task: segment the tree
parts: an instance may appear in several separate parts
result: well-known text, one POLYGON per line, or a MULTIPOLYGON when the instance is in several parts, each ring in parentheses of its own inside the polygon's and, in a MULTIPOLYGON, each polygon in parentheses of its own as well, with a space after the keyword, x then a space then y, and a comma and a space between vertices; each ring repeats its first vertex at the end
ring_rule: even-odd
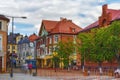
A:
POLYGON ((109 35, 105 43, 106 44, 109 46, 109 52, 111 55, 109 56, 114 55, 115 55, 115 57, 117 60, 119 66, 117 67, 120 68, 120 21, 116 21, 114 22, 108 27, 107 32, 109 35))
POLYGON ((52 55, 53 56, 52 60, 54 65, 55 71, 56 73, 56 68, 58 67, 60 60, 58 55, 55 51, 52 55))
POLYGON ((120 55, 118 55, 120 51, 119 52, 120 48, 120 23, 119 21, 115 21, 117 22, 114 22, 110 25, 107 27, 100 28, 96 29, 92 29, 91 32, 87 33, 80 33, 78 37, 82 42, 82 44, 78 47, 83 58, 86 60, 97 62, 98 62, 99 66, 101 67, 102 62, 105 61, 112 61, 116 54, 117 56, 118 54, 117 58, 119 62, 120 65, 120 55))
MULTIPOLYGON (((96 57, 92 56, 94 49, 93 47, 95 46, 94 39, 95 34, 92 32, 90 33, 80 33, 78 36, 78 40, 79 38, 80 43, 77 47, 79 52, 81 56, 81 60, 83 68, 84 69, 84 61, 95 60, 94 58, 96 57), (90 55, 91 55, 93 59, 89 59, 91 58, 90 55)), ((77 42, 77 44, 78 44, 78 43, 77 42)), ((83 71, 84 71, 85 70, 83 70, 83 71)))
POLYGON ((60 61, 64 63, 64 67, 68 67, 70 59, 70 56, 73 54, 74 50, 74 45, 72 41, 62 42, 62 41, 58 43, 57 46, 57 50, 56 51, 60 60, 60 61))

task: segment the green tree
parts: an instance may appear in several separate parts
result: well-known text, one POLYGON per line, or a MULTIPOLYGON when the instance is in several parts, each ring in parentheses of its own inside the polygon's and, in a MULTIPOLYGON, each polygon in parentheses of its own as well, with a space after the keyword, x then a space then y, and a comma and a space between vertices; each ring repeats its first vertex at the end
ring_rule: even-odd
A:
MULTIPOLYGON (((94 48, 93 47, 95 46, 94 42, 94 38, 95 34, 93 32, 91 33, 80 33, 78 36, 78 40, 79 38, 80 43, 77 47, 79 52, 81 56, 82 67, 83 66, 84 67, 84 61, 94 60, 96 59, 94 59, 96 57, 93 56, 95 55, 92 55, 90 54, 93 54, 94 51, 94 48), (94 57, 92 60, 91 58, 90 60, 91 57, 88 55, 90 55, 93 57, 94 57)), ((78 44, 78 43, 77 42, 77 44, 78 44)), ((85 68, 83 68, 83 69, 84 69, 85 68)))
POLYGON ((66 42, 59 42, 57 46, 57 50, 56 51, 58 55, 60 60, 64 63, 64 67, 68 67, 69 62, 70 60, 70 56, 73 54, 74 50, 74 46, 72 41, 68 41, 66 42))
POLYGON ((55 70, 56 73, 56 68, 58 67, 60 60, 58 54, 55 52, 56 53, 52 54, 53 58, 52 59, 55 70))
POLYGON ((108 45, 108 51, 110 55, 109 55, 107 59, 109 59, 109 57, 114 56, 115 56, 115 57, 117 60, 119 66, 117 67, 120 68, 120 21, 116 21, 112 23, 108 28, 106 32, 109 36, 107 36, 107 40, 105 42, 106 45, 108 45))
POLYGON ((120 22, 118 21, 116 22, 114 22, 106 28, 107 27, 103 28, 105 27, 102 28, 90 30, 92 31, 88 33, 83 33, 79 34, 78 38, 82 41, 82 43, 79 47, 80 52, 83 58, 86 60, 97 62, 99 65, 100 67, 103 61, 112 61, 115 56, 116 55, 117 55, 117 59, 120 65, 120 58, 119 54, 120 50, 119 52, 120 48, 120 22))

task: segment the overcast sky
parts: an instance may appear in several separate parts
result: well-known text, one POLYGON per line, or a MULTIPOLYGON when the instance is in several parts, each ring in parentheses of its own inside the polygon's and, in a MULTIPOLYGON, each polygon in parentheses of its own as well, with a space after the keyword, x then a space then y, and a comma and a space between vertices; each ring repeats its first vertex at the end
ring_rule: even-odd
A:
MULTIPOLYGON (((63 18, 71 19, 74 23, 83 28, 97 20, 100 15, 101 15, 102 5, 104 4, 108 4, 108 8, 113 9, 120 9, 120 0, 0 0, 0 14, 6 15, 9 16, 19 16, 17 17, 26 16, 27 18, 28 19, 15 18, 14 23, 15 23, 14 28, 14 32, 16 33, 20 33, 25 35, 29 35, 33 33, 39 34, 38 33, 38 32, 40 28, 42 19, 43 20, 55 20, 59 21, 60 19, 60 17, 65 17, 63 18)), ((9 24, 9 32, 11 32, 11 21, 9 24)))

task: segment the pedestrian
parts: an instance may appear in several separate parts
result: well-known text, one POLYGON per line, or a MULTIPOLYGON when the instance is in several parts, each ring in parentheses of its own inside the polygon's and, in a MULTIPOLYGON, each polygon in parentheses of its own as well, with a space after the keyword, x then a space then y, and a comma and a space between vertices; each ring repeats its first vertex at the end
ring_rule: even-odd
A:
POLYGON ((70 71, 72 66, 71 67, 71 63, 69 63, 68 67, 68 71, 70 71))
POLYGON ((30 75, 32 72, 32 63, 30 63, 28 65, 30 75))
POLYGON ((88 77, 90 75, 90 71, 89 68, 87 74, 88 72, 88 77))
POLYGON ((99 69, 100 73, 101 76, 103 73, 101 66, 99 69))
POLYGON ((16 60, 14 59, 13 58, 12 63, 14 66, 15 69, 16 67, 16 60))
POLYGON ((28 66, 27 61, 24 65, 24 67, 25 75, 28 71, 28 66))

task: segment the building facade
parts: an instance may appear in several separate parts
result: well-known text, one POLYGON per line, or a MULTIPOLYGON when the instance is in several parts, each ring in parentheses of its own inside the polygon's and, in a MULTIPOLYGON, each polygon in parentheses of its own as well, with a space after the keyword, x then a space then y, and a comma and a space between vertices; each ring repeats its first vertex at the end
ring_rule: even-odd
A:
POLYGON ((22 35, 19 33, 12 33, 14 34, 10 33, 8 36, 8 42, 7 49, 8 47, 7 56, 7 67, 10 67, 10 63, 9 65, 12 54, 13 56, 13 60, 17 62, 15 63, 18 63, 18 54, 19 56, 18 51, 18 43, 23 36, 24 35, 22 35))
POLYGON ((18 46, 17 48, 18 43, 23 36, 24 35, 22 35, 18 33, 13 33, 13 36, 12 34, 11 32, 8 36, 8 52, 10 55, 13 51, 14 54, 15 52, 17 56, 18 50, 18 46))
POLYGON ((29 42, 30 40, 29 46, 30 44, 29 49, 29 53, 32 54, 28 57, 32 57, 30 58, 35 60, 37 56, 36 46, 37 42, 35 41, 39 38, 34 32, 33 34, 29 36, 29 42))
POLYGON ((22 38, 21 39, 18 43, 18 59, 21 64, 25 63, 25 61, 34 60, 36 59, 36 39, 38 39, 38 37, 35 33, 31 35, 29 36, 30 37, 26 36, 22 38))
POLYGON ((7 39, 8 29, 8 25, 9 19, 2 15, 0 15, 0 74, 2 72, 6 72, 6 63, 7 49, 7 39))
MULTIPOLYGON (((21 64, 24 63, 25 63, 25 61, 31 54, 29 52, 29 44, 30 42, 28 36, 25 36, 22 38, 21 39, 18 43, 18 59, 21 64)), ((30 58, 29 57, 29 59, 30 59, 30 58)))
MULTIPOLYGON (((108 9, 108 8, 107 4, 106 4, 102 6, 102 13, 100 17, 99 16, 98 20, 86 27, 82 30, 81 30, 79 34, 83 32, 90 32, 91 29, 96 28, 106 27, 112 23, 114 21, 120 20, 120 10, 108 9)), ((102 63, 102 66, 104 67, 113 66, 111 67, 116 67, 117 65, 117 63, 115 62, 110 63, 106 61, 102 63)), ((85 64, 85 66, 94 66, 92 67, 98 66, 98 64, 93 62, 86 61, 85 64)))
MULTIPOLYGON (((39 32, 39 36, 40 36, 38 40, 37 41, 37 55, 38 63, 38 67, 44 68, 53 67, 52 64, 53 66, 52 62, 52 58, 51 60, 52 56, 51 55, 53 54, 56 47, 56 44, 59 44, 57 43, 61 41, 64 42, 70 40, 72 40, 74 42, 76 37, 76 33, 80 31, 82 29, 71 21, 73 20, 68 20, 65 18, 61 18, 60 21, 44 20, 42 22, 41 27, 39 32)), ((76 52, 75 55, 76 57, 76 52)))

